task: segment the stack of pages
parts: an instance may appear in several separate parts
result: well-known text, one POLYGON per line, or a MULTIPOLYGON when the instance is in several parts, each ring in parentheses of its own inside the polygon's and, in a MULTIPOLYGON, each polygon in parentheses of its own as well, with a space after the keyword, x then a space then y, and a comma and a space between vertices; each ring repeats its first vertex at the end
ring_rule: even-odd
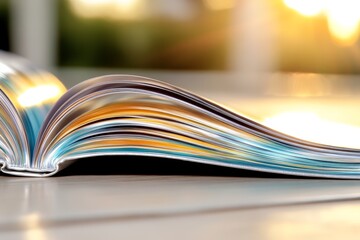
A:
POLYGON ((31 176, 49 176, 56 173, 74 160, 99 155, 119 155, 117 159, 121 162, 121 155, 151 156, 268 172, 308 176, 343 178, 360 178, 360 150, 319 144, 297 139, 264 126, 225 107, 187 91, 165 83, 151 79, 137 76, 115 75, 99 77, 85 81, 67 90, 59 80, 50 74, 39 70, 24 60, 5 53, 0 54, 0 162, 3 172, 16 175, 31 176))

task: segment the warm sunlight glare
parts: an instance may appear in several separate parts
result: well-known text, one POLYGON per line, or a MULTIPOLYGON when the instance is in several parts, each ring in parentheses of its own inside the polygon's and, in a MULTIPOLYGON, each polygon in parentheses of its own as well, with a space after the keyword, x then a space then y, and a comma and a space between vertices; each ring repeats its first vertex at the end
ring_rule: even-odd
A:
MULTIPOLYGON (((324 236, 323 228, 318 226, 324 226, 325 228, 332 227, 338 228, 343 223, 347 223, 343 226, 345 230, 340 232, 334 231, 336 237, 332 238, 347 239, 356 239, 353 234, 357 233, 358 218, 358 214, 360 211, 360 205, 355 202, 350 203, 346 202, 342 203, 332 204, 321 204, 309 206, 301 208, 294 208, 290 211, 273 211, 266 217, 262 227, 263 233, 262 231, 263 236, 267 236, 267 240, 290 239, 306 239, 310 236, 324 236)), ((325 198, 329 199, 330 192, 323 195, 325 198)), ((327 237, 318 237, 319 240, 327 239, 327 237)))
POLYGON ((322 12, 324 8, 324 0, 284 0, 284 3, 290 8, 297 11, 298 12, 303 15, 308 16, 313 16, 318 14, 322 12))
POLYGON ((327 7, 327 13, 329 29, 331 34, 339 41, 344 44, 349 45, 355 42, 358 36, 359 32, 359 27, 360 13, 359 9, 360 5, 360 1, 346 0, 329 0, 327 7))
POLYGON ((43 227, 42 227, 40 215, 36 213, 32 213, 24 216, 21 222, 22 223, 24 238, 26 240, 42 240, 49 239, 43 227))
POLYGON ((44 103, 51 100, 55 100, 60 97, 61 93, 61 89, 58 87, 54 85, 40 85, 42 86, 33 87, 27 90, 22 94, 18 97, 18 101, 21 106, 24 107, 29 107, 44 103))
POLYGON ((359 12, 360 5, 360 1, 348 0, 284 0, 285 5, 303 15, 308 17, 317 15, 323 12, 327 16, 328 27, 331 35, 343 45, 351 45, 357 40, 359 33, 360 11, 359 12))
POLYGON ((70 0, 70 5, 75 13, 79 16, 86 18, 95 18, 100 17, 114 19, 129 19, 138 18, 139 14, 138 8, 141 0, 70 0))
POLYGON ((263 124, 271 128, 286 134, 292 136, 305 140, 313 142, 336 146, 355 148, 360 148, 360 127, 353 126, 324 119, 312 112, 297 112, 284 112, 265 119, 263 124))

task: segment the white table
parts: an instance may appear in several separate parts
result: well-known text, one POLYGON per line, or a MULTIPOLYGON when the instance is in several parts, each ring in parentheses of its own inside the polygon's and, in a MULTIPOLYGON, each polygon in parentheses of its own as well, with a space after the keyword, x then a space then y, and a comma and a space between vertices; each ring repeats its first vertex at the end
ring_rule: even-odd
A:
POLYGON ((262 178, 189 176, 111 175, 62 176, 42 179, 0 176, 1 201, 0 214, 0 239, 127 239, 131 238, 144 239, 225 239, 257 238, 266 239, 288 239, 292 237, 303 239, 311 235, 323 240, 329 237, 337 237, 341 239, 358 238, 360 230, 360 181, 283 178, 262 178))

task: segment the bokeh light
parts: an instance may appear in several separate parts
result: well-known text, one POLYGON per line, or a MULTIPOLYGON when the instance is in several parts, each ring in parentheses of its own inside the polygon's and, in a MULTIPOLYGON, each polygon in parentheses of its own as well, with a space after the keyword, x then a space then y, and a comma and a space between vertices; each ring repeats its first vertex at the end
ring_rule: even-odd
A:
POLYGON ((351 0, 320 0, 316 1, 306 0, 284 0, 285 5, 303 15, 308 17, 312 17, 317 15, 321 13, 324 13, 327 19, 329 31, 332 36, 340 43, 346 45, 352 45, 357 40, 359 33, 360 12, 358 10, 360 6, 360 2, 351 0))
POLYGON ((308 16, 312 16, 316 15, 320 13, 324 10, 324 5, 325 1, 323 0, 284 0, 284 3, 290 8, 297 11, 298 12, 303 15, 308 16))

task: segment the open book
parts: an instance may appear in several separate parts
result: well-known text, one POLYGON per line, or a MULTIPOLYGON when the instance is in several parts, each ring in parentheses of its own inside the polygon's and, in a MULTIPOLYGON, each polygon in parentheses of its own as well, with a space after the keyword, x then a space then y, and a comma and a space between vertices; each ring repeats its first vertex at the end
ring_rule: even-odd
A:
POLYGON ((152 156, 260 171, 307 176, 346 178, 360 178, 360 150, 323 145, 297 139, 273 130, 217 104, 187 91, 156 80, 137 76, 115 75, 99 77, 85 81, 67 90, 58 79, 48 73, 38 70, 24 60, 1 52, 0 59, 0 157, 1 170, 6 173, 24 176, 51 176, 76 159, 102 155, 119 155, 117 159, 121 162, 121 155, 152 156))

